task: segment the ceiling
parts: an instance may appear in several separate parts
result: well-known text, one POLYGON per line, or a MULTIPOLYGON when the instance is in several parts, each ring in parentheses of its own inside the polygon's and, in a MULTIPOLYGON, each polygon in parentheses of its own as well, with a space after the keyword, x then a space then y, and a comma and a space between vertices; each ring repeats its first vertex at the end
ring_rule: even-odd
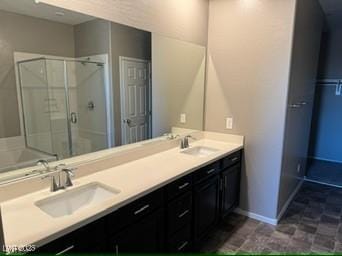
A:
POLYGON ((0 10, 31 16, 39 18, 46 19, 51 21, 58 22, 71 25, 75 25, 94 19, 94 17, 70 11, 60 8, 41 3, 37 4, 34 0, 0 0, 0 10))
POLYGON ((324 11, 326 15, 327 26, 331 29, 342 28, 342 0, 319 0, 324 11))

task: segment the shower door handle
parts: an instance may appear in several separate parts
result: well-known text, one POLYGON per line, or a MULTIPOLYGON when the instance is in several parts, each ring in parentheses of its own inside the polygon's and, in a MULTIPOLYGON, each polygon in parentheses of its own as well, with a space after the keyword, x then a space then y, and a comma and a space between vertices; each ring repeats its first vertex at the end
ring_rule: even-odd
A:
POLYGON ((77 122, 77 114, 74 112, 73 111, 70 115, 70 119, 71 123, 76 124, 77 122))

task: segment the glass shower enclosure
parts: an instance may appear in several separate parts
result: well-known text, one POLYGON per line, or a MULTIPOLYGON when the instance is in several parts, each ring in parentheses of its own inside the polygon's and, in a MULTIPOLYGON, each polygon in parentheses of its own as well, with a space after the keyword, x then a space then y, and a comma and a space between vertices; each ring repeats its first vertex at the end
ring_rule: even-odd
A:
POLYGON ((109 148, 111 143, 110 133, 108 123, 110 109, 106 95, 106 88, 104 68, 105 63, 87 61, 62 59, 40 58, 18 62, 18 68, 21 92, 22 108, 26 142, 26 147, 42 152, 55 155, 61 159, 93 152, 104 149, 109 148))

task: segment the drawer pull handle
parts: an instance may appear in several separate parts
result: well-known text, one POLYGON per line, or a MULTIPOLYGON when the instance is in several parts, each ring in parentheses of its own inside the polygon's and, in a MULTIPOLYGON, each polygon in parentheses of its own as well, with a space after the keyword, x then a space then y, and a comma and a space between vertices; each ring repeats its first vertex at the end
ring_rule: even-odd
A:
POLYGON ((188 241, 185 241, 182 245, 177 248, 178 251, 180 251, 185 248, 188 244, 188 241))
POLYGON ((189 182, 188 182, 184 183, 184 184, 179 186, 179 188, 178 186, 179 190, 181 190, 188 186, 189 184, 189 182))
POLYGON ((58 253, 56 253, 56 256, 61 255, 62 255, 67 252, 71 250, 76 246, 72 245, 70 246, 58 253))
POLYGON ((118 256, 119 254, 119 245, 115 245, 115 255, 118 256))
POLYGON ((189 210, 187 210, 185 211, 179 215, 178 214, 178 218, 182 218, 189 213, 189 210))
POLYGON ((134 215, 137 215, 148 209, 150 206, 151 205, 146 204, 148 205, 146 205, 142 207, 138 210, 134 212, 134 215))
POLYGON ((209 170, 208 169, 207 174, 210 174, 216 171, 216 169, 214 168, 209 170))
POLYGON ((234 162, 238 160, 239 158, 238 157, 234 157, 234 158, 230 160, 233 162, 234 162))

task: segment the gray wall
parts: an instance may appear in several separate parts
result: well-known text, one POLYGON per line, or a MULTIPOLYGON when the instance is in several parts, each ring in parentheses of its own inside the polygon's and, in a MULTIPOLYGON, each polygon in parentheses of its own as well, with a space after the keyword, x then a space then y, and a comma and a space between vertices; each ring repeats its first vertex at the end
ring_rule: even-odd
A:
POLYGON ((283 158, 279 192, 278 213, 279 214, 303 177, 305 173, 308 152, 312 113, 320 48, 321 36, 323 26, 324 16, 319 3, 317 0, 298 0, 296 10, 296 19, 295 30, 292 53, 291 69, 288 99, 288 105, 295 104, 301 102, 307 103, 300 108, 288 108, 286 118, 286 126, 284 142, 283 158))
MULTIPOLYGON (((317 86, 316 91, 313 121, 311 134, 310 157, 337 162, 342 162, 342 132, 342 120, 341 116, 342 102, 342 96, 336 96, 336 86, 317 86)), ((338 29, 334 30, 330 30, 324 33, 322 38, 322 42, 318 76, 319 79, 342 79, 342 53, 341 49, 342 41, 342 29, 338 29)))
POLYGON ((114 110, 115 145, 121 145, 121 122, 120 87, 120 68, 119 57, 122 56, 142 59, 151 60, 151 33, 123 25, 103 20, 99 19, 83 23, 79 25, 75 26, 75 47, 76 57, 79 57, 106 53, 110 55, 112 70, 113 104, 114 110))
POLYGON ((270 218, 276 218, 284 133, 287 96, 290 68, 291 53, 296 1, 292 0, 279 1, 271 0, 248 1, 234 0, 210 0, 210 7, 208 49, 208 62, 206 100, 205 130, 245 135, 245 153, 241 187, 241 196, 240 207, 244 210, 270 218), (225 117, 234 117, 234 130, 225 130, 225 117))
POLYGON ((112 71, 113 91, 114 95, 113 95, 115 122, 115 145, 121 145, 121 126, 122 122, 121 117, 120 94, 120 67, 119 58, 120 56, 129 57, 147 60, 151 60, 151 33, 115 23, 111 23, 111 37, 112 71))
POLYGON ((208 0, 143 0, 145 1, 137 0, 113 1, 114 0, 41 0, 41 2, 80 12, 93 16, 145 30, 167 36, 190 42, 206 45, 207 41, 208 9, 208 0))
POLYGON ((0 138, 16 136, 20 136, 20 127, 15 75, 13 51, 18 51, 54 55, 68 56, 72 57, 74 53, 73 30, 72 26, 70 26, 41 19, 0 11, 0 22, 1 26, 0 35, 0 121, 0 138))
POLYGON ((110 54, 110 22, 104 20, 98 19, 90 21, 74 26, 75 48, 75 58, 94 55, 105 54, 110 54))

